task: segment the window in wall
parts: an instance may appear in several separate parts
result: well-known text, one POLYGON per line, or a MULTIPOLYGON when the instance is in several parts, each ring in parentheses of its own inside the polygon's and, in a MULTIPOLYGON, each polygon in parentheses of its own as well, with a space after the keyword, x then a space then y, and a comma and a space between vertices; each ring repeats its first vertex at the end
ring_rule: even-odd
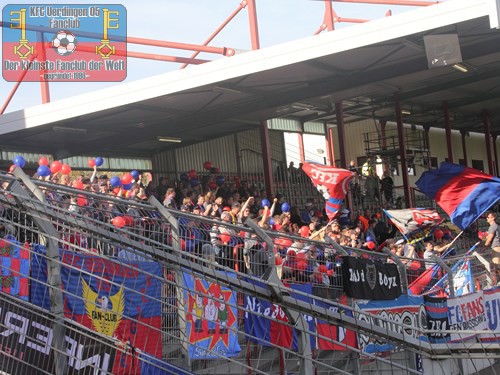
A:
POLYGON ((483 160, 474 160, 473 158, 472 163, 472 168, 479 170, 483 172, 484 172, 484 169, 483 160))

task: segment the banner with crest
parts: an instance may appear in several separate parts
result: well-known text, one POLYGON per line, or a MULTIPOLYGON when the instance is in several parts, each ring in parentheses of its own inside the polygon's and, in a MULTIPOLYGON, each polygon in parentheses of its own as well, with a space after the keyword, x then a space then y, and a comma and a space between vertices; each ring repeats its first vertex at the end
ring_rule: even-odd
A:
MULTIPOLYGON (((119 263, 93 255, 81 254, 70 251, 61 250, 61 275, 64 293, 64 308, 66 317, 91 329, 96 332, 123 342, 129 342, 130 346, 159 358, 162 356, 161 326, 161 291, 162 269, 156 262, 128 262, 119 263)), ((31 302, 50 311, 49 291, 47 285, 47 266, 44 246, 34 245, 32 265, 31 302)), ((123 355, 118 352, 112 374, 133 374, 138 373, 139 362, 134 355, 123 355)))

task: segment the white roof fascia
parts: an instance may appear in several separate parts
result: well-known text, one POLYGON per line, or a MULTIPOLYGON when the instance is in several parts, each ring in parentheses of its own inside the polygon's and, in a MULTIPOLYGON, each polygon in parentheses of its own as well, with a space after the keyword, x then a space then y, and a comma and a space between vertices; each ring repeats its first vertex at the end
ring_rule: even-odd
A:
POLYGON ((393 16, 375 20, 329 32, 234 56, 220 59, 200 65, 102 89, 14 112, 0 116, 0 134, 21 130, 101 111, 112 108, 227 80, 233 78, 247 75, 342 52, 469 20, 489 15, 491 25, 498 25, 499 0, 450 0, 445 2, 393 16))

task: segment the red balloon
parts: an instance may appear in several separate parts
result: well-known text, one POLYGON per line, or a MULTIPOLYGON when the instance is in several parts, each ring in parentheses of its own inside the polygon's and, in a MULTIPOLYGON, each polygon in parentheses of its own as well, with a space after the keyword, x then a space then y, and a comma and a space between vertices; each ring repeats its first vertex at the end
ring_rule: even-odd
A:
POLYGON ((59 172, 60 170, 61 172, 62 164, 60 161, 55 161, 51 163, 50 167, 50 171, 54 174, 59 172))
POLYGON ((196 170, 192 169, 190 170, 189 170, 187 174, 188 174, 189 179, 193 179, 197 177, 197 175, 196 170))
POLYGON ((281 255, 280 257, 279 255, 275 257, 275 264, 278 266, 282 264, 283 262, 283 258, 282 260, 281 255))
POLYGON ((113 189, 113 194, 118 195, 120 193, 121 189, 122 188, 118 187, 113 189))
POLYGON ((326 265, 322 264, 324 265, 320 265, 318 268, 318 271, 321 273, 327 273, 328 269, 326 265))
POLYGON ((121 181, 123 185, 127 185, 131 183, 133 179, 132 175, 130 173, 126 173, 121 177, 121 181))
POLYGON ((305 261, 299 261, 296 266, 297 270, 302 271, 306 270, 307 268, 307 262, 305 261))
POLYGON ((12 165, 11 165, 9 169, 9 173, 12 173, 16 167, 16 165, 14 164, 12 165))
POLYGON ((328 270, 327 273, 328 276, 334 276, 334 270, 328 270))
POLYGON ((230 239, 231 239, 230 235, 226 234, 220 234, 219 237, 222 243, 223 242, 225 244, 229 243, 230 239))
POLYGON ((46 165, 44 166, 48 166, 49 163, 47 158, 45 157, 40 157, 39 161, 38 162, 39 166, 46 165))
POLYGON ((306 253, 298 253, 296 256, 298 262, 302 261, 306 261, 307 259, 306 253))
POLYGON ((89 159, 88 162, 88 166, 92 168, 96 165, 95 162, 95 160, 93 159, 89 159))
POLYGON ((302 226, 299 230, 299 232, 300 236, 304 238, 308 238, 310 233, 310 230, 308 226, 302 226))
POLYGON ((113 219, 112 218, 112 223, 115 227, 120 228, 124 227, 125 225, 125 219, 123 217, 119 216, 118 216, 113 219))
POLYGON ((78 189, 83 189, 84 187, 84 183, 83 185, 82 181, 78 180, 74 182, 73 186, 78 189))
POLYGON ((70 166, 66 164, 63 164, 61 167, 61 173, 64 175, 69 175, 71 172, 72 171, 70 166))
POLYGON ((87 203, 87 199, 84 197, 79 195, 77 201, 78 206, 81 207, 85 206, 87 203))
POLYGON ((203 164, 203 168, 206 170, 210 170, 213 167, 212 162, 208 161, 205 161, 203 164))
POLYGON ((291 258, 295 258, 297 254, 295 250, 291 249, 290 248, 287 252, 287 256, 291 258))
POLYGON ((128 215, 124 215, 123 218, 125 221, 125 225, 128 226, 133 226, 134 224, 134 218, 132 216, 128 215))
POLYGON ((373 250, 376 246, 374 242, 372 241, 368 241, 367 243, 366 241, 366 246, 369 250, 373 250))
POLYGON ((217 185, 216 182, 212 181, 211 180, 208 184, 208 185, 211 190, 213 190, 217 189, 217 185))
POLYGON ((434 231, 434 236, 437 240, 441 240, 444 235, 444 232, 440 229, 439 228, 434 231))

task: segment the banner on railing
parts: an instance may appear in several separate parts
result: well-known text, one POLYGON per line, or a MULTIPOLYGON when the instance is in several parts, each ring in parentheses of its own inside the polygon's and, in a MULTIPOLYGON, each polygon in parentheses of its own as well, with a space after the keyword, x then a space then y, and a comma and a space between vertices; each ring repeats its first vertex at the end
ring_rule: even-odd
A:
POLYGON ((402 293, 399 273, 396 265, 392 263, 384 263, 367 259, 347 256, 343 258, 342 271, 344 290, 349 297, 361 299, 380 300, 390 300, 399 297, 402 293))
POLYGON ((238 355, 241 350, 238 342, 236 300, 235 292, 226 287, 222 287, 217 283, 211 282, 184 272, 183 277, 184 287, 184 305, 186 309, 186 335, 189 342, 189 356, 191 360, 200 359, 232 357, 238 355))
MULTIPOLYGON (((402 295, 398 298, 390 301, 370 301, 356 300, 355 304, 361 312, 355 313, 356 319, 382 328, 387 331, 392 331, 396 333, 402 333, 403 329, 405 334, 415 338, 426 339, 420 332, 427 327, 422 327, 422 322, 426 322, 426 311, 423 302, 423 297, 402 295), (385 319, 384 320, 369 316, 363 313, 370 313, 385 319), (408 327, 402 327, 403 323, 408 327)), ((394 350, 396 349, 395 345, 385 340, 380 340, 374 335, 370 335, 358 334, 358 341, 359 349, 367 353, 379 353, 394 350)))
POLYGON ((494 287, 494 288, 483 291, 485 309, 487 318, 488 324, 487 328, 495 333, 482 334, 479 339, 483 342, 500 343, 500 287, 494 287))
MULTIPOLYGON (((247 295, 245 298, 245 331, 250 337, 252 341, 260 345, 267 346, 275 345, 286 348, 298 350, 297 332, 290 326, 288 317, 281 306, 256 297, 247 295)), ((311 303, 312 284, 289 284, 288 287, 297 291, 297 293, 291 292, 290 297, 310 303, 311 303)), ((316 330, 315 319, 309 315, 305 315, 304 318, 307 322, 309 331, 314 334, 316 330)), ((314 335, 311 335, 310 345, 312 349, 316 348, 316 341, 314 335)))
POLYGON ((447 299, 444 297, 438 297, 424 296, 424 300, 427 317, 427 329, 436 332, 429 332, 427 336, 430 343, 442 343, 450 341, 450 334, 441 332, 449 329, 447 299))
MULTIPOLYGON (((62 268, 61 275, 64 291, 65 316, 104 335, 116 338, 154 356, 161 358, 162 354, 161 333, 161 305, 162 271, 157 262, 127 262, 119 263, 96 256, 76 253, 71 251, 61 251, 62 268)), ((46 249, 40 245, 35 245, 32 260, 32 275, 31 296, 32 302, 50 311, 49 291, 47 285, 47 266, 44 254, 46 249)), ((135 373, 133 356, 119 353, 112 373, 122 374, 135 373)))
MULTIPOLYGON (((0 297, 0 371, 10 374, 55 374, 54 362, 54 338, 53 329, 55 316, 42 309, 38 309, 31 305, 3 294, 0 297)), ((116 351, 115 343, 110 339, 97 335, 91 330, 69 322, 65 322, 65 341, 68 369, 67 373, 76 374, 84 374, 109 373, 113 367, 116 351)))
MULTIPOLYGON (((487 328, 485 308, 482 291, 454 298, 450 298, 447 300, 449 325, 451 330, 460 330, 479 331, 487 328)), ((462 341, 475 336, 475 334, 460 334, 451 334, 451 342, 462 341)))
MULTIPOLYGON (((320 350, 348 350, 347 346, 350 347, 357 347, 356 336, 355 332, 339 325, 332 324, 327 321, 316 318, 316 330, 318 335, 317 340, 317 348, 320 350)), ((343 310, 339 305, 315 299, 314 304, 318 306, 334 312, 340 313, 346 316, 352 316, 352 311, 347 309, 343 310)))
POLYGON ((11 238, 7 240, 0 239, 0 290, 5 293, 22 299, 28 302, 29 294, 29 281, 30 259, 29 248, 26 246, 21 246, 15 239, 11 238))

